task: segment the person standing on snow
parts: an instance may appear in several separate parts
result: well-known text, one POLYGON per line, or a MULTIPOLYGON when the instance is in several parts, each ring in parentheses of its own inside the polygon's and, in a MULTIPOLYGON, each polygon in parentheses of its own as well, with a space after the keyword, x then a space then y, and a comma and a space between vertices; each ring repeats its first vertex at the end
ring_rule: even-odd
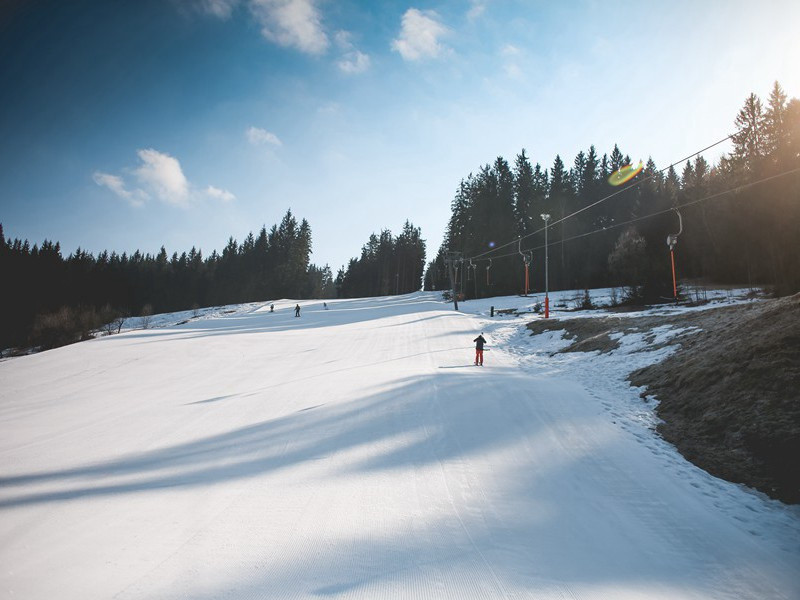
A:
POLYGON ((483 351, 486 341, 481 333, 478 337, 473 340, 476 344, 476 348, 475 365, 483 366, 483 351))
POLYGON ((295 317, 299 317, 300 315, 300 307, 298 303, 295 308, 295 317))

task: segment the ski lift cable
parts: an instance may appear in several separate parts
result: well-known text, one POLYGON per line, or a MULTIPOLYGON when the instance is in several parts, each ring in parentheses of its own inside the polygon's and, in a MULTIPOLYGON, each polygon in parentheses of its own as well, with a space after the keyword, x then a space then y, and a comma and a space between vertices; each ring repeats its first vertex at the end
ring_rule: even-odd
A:
MULTIPOLYGON (((551 227, 577 215, 624 192, 637 187, 645 182, 654 178, 659 174, 716 146, 732 138, 734 134, 730 134, 724 138, 675 162, 645 178, 641 179, 632 185, 620 189, 558 220, 548 224, 547 227, 551 227)), ((511 241, 474 256, 471 258, 480 258, 515 243, 519 243, 524 239, 540 233, 544 231, 545 227, 542 227, 537 230, 519 237, 511 241)))
MULTIPOLYGON (((678 205, 652 213, 631 219, 627 221, 600 228, 564 239, 548 243, 547 246, 552 246, 582 238, 598 233, 611 230, 664 214, 709 200, 715 199, 731 193, 737 192, 755 185, 800 172, 800 167, 793 169, 752 182, 742 184, 738 186, 678 205)), ((479 260, 489 260, 510 257, 519 255, 518 251, 479 260)), ((545 249, 545 244, 531 248, 530 251, 545 249)))

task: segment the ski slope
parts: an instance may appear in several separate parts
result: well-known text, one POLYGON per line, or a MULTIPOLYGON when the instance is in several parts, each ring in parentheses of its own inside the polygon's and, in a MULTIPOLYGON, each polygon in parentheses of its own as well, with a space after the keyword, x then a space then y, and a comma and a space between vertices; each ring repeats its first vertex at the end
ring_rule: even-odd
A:
POLYGON ((0 363, 0 597, 32 599, 250 599, 254 598, 441 599, 800 599, 800 513, 752 491, 716 479, 689 464, 651 431, 652 413, 623 380, 626 371, 656 357, 634 338, 610 355, 578 354, 549 356, 562 343, 558 334, 528 337, 522 318, 488 317, 489 305, 524 305, 530 299, 514 298, 464 303, 457 314, 432 293, 323 303, 303 301, 301 318, 294 318, 294 301, 244 305, 175 326, 132 331, 0 363), (489 342, 484 368, 472 366, 473 338, 483 331, 489 342))

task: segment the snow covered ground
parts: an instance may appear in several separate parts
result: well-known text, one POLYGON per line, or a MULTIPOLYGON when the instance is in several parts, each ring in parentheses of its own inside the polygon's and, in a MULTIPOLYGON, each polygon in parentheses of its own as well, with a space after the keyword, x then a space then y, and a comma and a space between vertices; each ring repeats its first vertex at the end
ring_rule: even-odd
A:
MULTIPOLYGON (((653 412, 624 381, 625 374, 671 350, 648 351, 642 334, 626 335, 611 354, 552 354, 566 343, 557 332, 531 337, 523 324, 537 316, 489 316, 489 307, 527 309, 538 299, 513 297, 461 303, 458 314, 431 292, 394 297, 322 302, 301 300, 302 316, 294 318, 294 301, 244 305, 192 314, 154 317, 153 326, 0 363, 0 596, 25 599, 400 598, 461 599, 484 598, 601 599, 800 598, 800 512, 750 490, 719 480, 692 466, 652 432, 653 412), (482 331, 490 344, 484 368, 472 366, 472 340, 482 331)), ((577 298, 575 293, 552 296, 556 319, 577 298)), ((677 333, 667 327, 655 331, 661 340, 677 333)))

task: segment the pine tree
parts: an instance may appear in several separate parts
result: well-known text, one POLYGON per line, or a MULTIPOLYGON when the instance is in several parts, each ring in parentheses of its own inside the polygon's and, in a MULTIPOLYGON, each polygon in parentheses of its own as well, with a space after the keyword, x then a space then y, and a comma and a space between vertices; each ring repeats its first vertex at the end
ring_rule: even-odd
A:
POLYGON ((791 157, 789 151, 790 132, 787 111, 787 96, 776 80, 769 97, 763 120, 763 126, 765 142, 765 150, 769 158, 772 172, 785 170, 791 163, 791 157))
POLYGON ((766 153, 768 148, 764 130, 764 113, 761 101, 756 95, 751 93, 734 121, 738 131, 731 137, 734 144, 733 157, 736 162, 736 169, 752 177, 760 171, 766 153))
POLYGON ((514 170, 514 212, 517 226, 516 231, 519 236, 526 236, 534 229, 533 225, 535 221, 532 217, 535 210, 535 187, 534 172, 523 148, 516 158, 514 170))
POLYGON ((612 152, 610 156, 610 161, 609 166, 612 173, 618 170, 626 164, 624 156, 623 156, 616 143, 612 152))
POLYGON ((550 184, 547 203, 548 207, 547 213, 551 215, 552 220, 559 221, 558 227, 560 242, 556 258, 559 266, 552 280, 556 288, 564 288, 569 277, 567 271, 567 256, 568 250, 565 246, 565 223, 564 218, 567 214, 567 209, 571 201, 572 191, 567 173, 560 155, 556 155, 553 165, 550 171, 550 184))

